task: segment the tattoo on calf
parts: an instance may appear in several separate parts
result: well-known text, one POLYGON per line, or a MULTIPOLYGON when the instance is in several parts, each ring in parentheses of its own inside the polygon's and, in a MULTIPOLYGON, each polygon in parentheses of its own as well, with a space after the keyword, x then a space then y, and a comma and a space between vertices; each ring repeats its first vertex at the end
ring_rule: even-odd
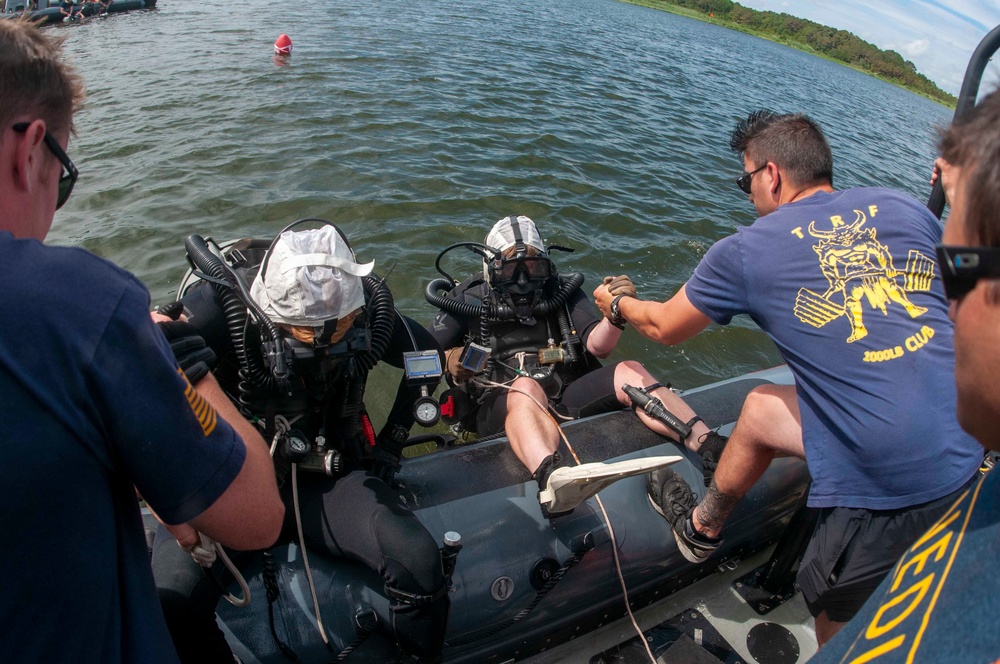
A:
POLYGON ((713 479, 704 500, 699 505, 696 513, 698 521, 705 529, 720 530, 740 498, 721 493, 713 479))

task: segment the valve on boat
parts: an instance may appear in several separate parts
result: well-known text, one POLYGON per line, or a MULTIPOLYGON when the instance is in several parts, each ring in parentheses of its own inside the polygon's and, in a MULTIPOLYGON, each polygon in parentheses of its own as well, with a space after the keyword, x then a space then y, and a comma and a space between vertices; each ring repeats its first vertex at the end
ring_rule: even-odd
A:
POLYGON ((454 531, 449 531, 444 534, 443 543, 441 550, 442 565, 446 583, 449 588, 452 586, 452 577, 456 566, 458 554, 462 547, 461 539, 461 535, 454 531))

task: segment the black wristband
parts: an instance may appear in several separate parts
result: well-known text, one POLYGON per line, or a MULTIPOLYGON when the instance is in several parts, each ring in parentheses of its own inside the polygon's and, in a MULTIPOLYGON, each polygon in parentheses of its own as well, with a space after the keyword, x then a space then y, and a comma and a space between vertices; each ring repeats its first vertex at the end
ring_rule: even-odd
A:
POLYGON ((625 297, 631 297, 633 296, 623 293, 614 297, 610 305, 610 310, 611 316, 608 317, 611 324, 623 329, 627 322, 623 315, 622 315, 618 304, 621 299, 625 297))

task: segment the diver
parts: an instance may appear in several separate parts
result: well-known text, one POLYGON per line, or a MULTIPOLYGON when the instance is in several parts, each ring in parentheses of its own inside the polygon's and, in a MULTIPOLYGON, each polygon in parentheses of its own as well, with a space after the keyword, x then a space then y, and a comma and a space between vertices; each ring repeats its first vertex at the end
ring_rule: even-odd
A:
MULTIPOLYGON (((631 407, 649 428, 701 454, 707 484, 727 439, 710 429, 669 387, 657 382, 639 362, 626 360, 603 367, 598 358, 608 358, 623 332, 624 322, 601 317, 580 288, 584 277, 578 273, 559 274, 531 218, 508 216, 496 222, 483 244, 463 242, 442 252, 464 245, 483 256, 483 274, 458 283, 448 275, 429 284, 425 297, 440 309, 429 329, 445 352, 447 375, 454 388, 442 395, 442 405, 454 410, 460 427, 485 436, 506 432, 513 451, 537 482, 543 514, 551 516, 567 513, 589 495, 578 494, 576 499, 563 499, 547 485, 556 477, 572 479, 572 468, 562 465, 559 430, 543 408, 548 405, 565 420, 631 407), (666 417, 651 417, 628 393, 644 403, 654 402, 666 417)), ((607 277, 604 282, 620 296, 635 295, 635 288, 627 277, 607 277)), ((568 250, 554 245, 550 250, 568 250)))
MULTIPOLYGON (((220 384, 246 417, 257 423, 272 449, 279 485, 288 510, 279 544, 304 538, 310 549, 360 562, 381 575, 390 605, 390 626, 402 657, 409 662, 440 662, 449 603, 440 552, 433 537, 405 506, 390 484, 414 419, 412 406, 420 392, 401 381, 396 401, 381 432, 375 437, 363 400, 368 372, 380 359, 401 367, 403 351, 440 348, 420 325, 397 314, 388 286, 370 274, 374 263, 358 264, 345 236, 332 223, 310 230, 291 230, 299 221, 283 230, 273 243, 242 239, 223 252, 196 235, 187 239, 188 256, 202 280, 160 311, 180 320, 163 323, 182 368, 204 374, 211 364, 220 384), (294 519, 295 487, 301 510, 301 534, 294 519)), ((207 574, 177 542, 163 525, 154 538, 152 564, 160 601, 181 662, 233 662, 233 655, 215 619, 215 607, 224 591, 219 579, 230 579, 219 561, 207 574)), ((233 555, 233 562, 244 569, 260 552, 233 555)), ((282 652, 288 647, 280 641, 272 623, 272 635, 282 652)))

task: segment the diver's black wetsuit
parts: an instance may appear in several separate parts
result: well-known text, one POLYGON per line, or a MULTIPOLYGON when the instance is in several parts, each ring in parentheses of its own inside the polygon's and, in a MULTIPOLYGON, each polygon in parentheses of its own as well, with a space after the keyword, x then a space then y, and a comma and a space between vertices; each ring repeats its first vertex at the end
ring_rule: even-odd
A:
MULTIPOLYGON (((577 356, 575 360, 550 365, 551 371, 538 380, 553 406, 564 415, 577 418, 620 409, 614 384, 614 375, 617 363, 602 367, 600 361, 586 349, 587 338, 602 319, 582 291, 574 290, 563 310, 525 322, 516 319, 490 322, 490 345, 493 359, 488 379, 496 382, 509 383, 518 375, 518 353, 524 353, 523 371, 530 372, 539 368, 537 351, 547 346, 550 339, 556 343, 565 341, 563 328, 573 330, 577 337, 577 356), (559 325, 560 316, 566 325, 559 325)), ((509 391, 501 389, 482 390, 469 383, 457 387, 469 391, 474 412, 463 419, 463 426, 485 436, 503 431, 507 410, 506 404, 509 391)), ((482 329, 482 321, 477 317, 468 318, 442 310, 436 315, 429 330, 438 344, 446 349, 465 344, 470 333, 482 329)), ((481 277, 472 277, 454 288, 450 296, 460 302, 479 302, 490 296, 489 287, 481 277)))
MULTIPOLYGON (((440 656, 449 605, 438 547, 434 539, 388 485, 355 459, 346 458, 348 473, 334 479, 317 473, 299 473, 299 491, 304 533, 308 543, 320 551, 358 561, 381 574, 390 595, 393 633, 403 652, 433 662, 440 656), (403 599, 406 595, 417 597, 414 603, 403 599)), ((159 526, 153 545, 153 571, 163 611, 182 662, 232 662, 232 654, 215 620, 215 608, 222 593, 163 526, 159 526)), ((238 376, 232 365, 233 347, 214 288, 206 286, 191 290, 182 300, 191 322, 221 359, 216 375, 224 389, 233 396, 238 376)), ((413 424, 412 405, 419 393, 401 381, 397 396, 383 433, 395 425, 408 429, 413 424)), ((393 337, 382 359, 394 366, 402 367, 402 353, 413 348, 402 317, 396 315, 393 337)), ((286 518, 279 544, 297 539, 289 481, 281 489, 286 505, 286 518)), ((419 348, 440 350, 433 338, 421 326, 407 319, 408 326, 419 348)), ((258 553, 236 553, 232 560, 241 568, 258 553)), ((212 571, 224 582, 232 579, 218 561, 212 571)))

